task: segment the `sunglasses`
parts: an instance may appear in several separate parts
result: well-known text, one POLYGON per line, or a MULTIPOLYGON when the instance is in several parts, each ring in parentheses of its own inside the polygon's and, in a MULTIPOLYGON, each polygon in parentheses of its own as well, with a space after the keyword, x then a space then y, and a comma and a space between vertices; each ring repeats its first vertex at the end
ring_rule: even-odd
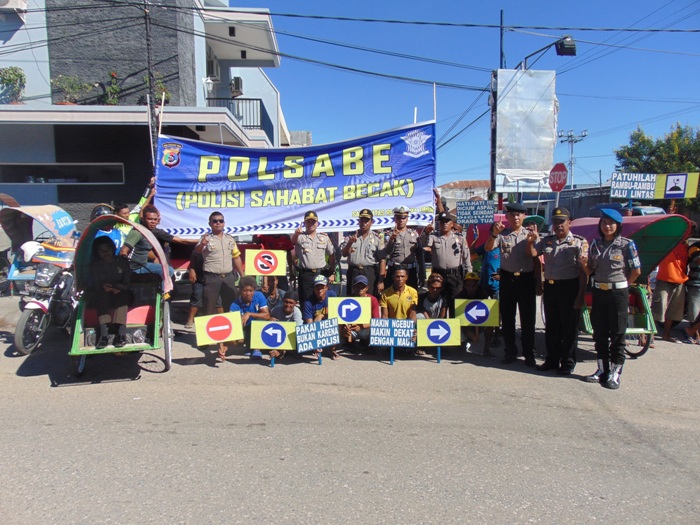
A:
POLYGON ((223 223, 226 221, 223 219, 211 219, 210 223, 223 223))

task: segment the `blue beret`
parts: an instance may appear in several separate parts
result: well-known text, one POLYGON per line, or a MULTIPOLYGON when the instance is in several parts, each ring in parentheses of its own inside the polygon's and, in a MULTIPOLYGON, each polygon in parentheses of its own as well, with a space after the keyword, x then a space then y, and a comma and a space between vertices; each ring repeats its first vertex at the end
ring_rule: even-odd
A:
POLYGON ((616 222, 621 223, 623 222, 623 218, 621 214, 617 210, 610 208, 601 208, 601 216, 609 218, 616 222))

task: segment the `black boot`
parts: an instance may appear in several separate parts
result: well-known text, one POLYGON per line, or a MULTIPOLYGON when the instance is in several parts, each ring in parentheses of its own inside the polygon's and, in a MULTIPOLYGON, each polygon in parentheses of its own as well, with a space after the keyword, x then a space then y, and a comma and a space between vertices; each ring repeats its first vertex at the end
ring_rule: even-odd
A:
POLYGON ((583 378, 583 380, 587 382, 594 383, 601 382, 601 379, 604 375, 604 362, 602 359, 598 359, 597 362, 598 367, 596 371, 592 374, 583 378))
POLYGON ((620 386, 620 378, 623 366, 624 365, 616 364, 612 363, 608 379, 603 385, 605 388, 612 389, 618 389, 620 386))
POLYGON ((120 348, 124 347, 127 343, 126 336, 126 329, 125 325, 121 324, 116 326, 118 327, 117 335, 115 336, 114 345, 115 348, 120 348))
POLYGON ((97 349, 102 349, 106 347, 109 343, 108 334, 108 330, 109 326, 106 324, 100 324, 98 330, 98 338, 95 347, 97 349))

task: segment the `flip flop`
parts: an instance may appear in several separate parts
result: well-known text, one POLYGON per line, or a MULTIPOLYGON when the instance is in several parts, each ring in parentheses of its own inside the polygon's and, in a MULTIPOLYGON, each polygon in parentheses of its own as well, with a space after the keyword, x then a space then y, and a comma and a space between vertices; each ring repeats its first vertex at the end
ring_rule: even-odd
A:
POLYGON ((698 341, 692 337, 691 336, 685 335, 682 342, 686 344, 698 344, 698 341))
POLYGON ((662 337, 663 340, 667 342, 674 343, 680 343, 680 341, 674 337, 668 337, 670 338, 662 337))

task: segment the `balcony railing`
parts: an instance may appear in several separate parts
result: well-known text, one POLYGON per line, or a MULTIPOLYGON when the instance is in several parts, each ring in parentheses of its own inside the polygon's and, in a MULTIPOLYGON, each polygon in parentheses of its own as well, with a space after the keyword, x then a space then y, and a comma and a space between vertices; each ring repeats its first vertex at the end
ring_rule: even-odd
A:
POLYGON ((264 131, 273 146, 274 144, 274 126, 264 105, 261 99, 229 98, 207 98, 207 107, 226 107, 244 129, 252 129, 264 131))

